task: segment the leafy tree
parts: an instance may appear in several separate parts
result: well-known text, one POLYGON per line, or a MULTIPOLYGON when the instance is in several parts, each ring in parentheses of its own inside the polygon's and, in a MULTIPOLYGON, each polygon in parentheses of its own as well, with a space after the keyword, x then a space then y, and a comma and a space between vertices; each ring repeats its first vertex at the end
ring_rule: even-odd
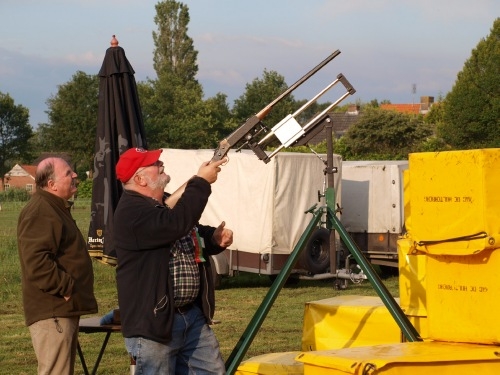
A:
POLYGON ((0 172, 3 180, 4 174, 9 171, 15 162, 25 162, 32 157, 29 146, 29 141, 33 134, 33 131, 29 123, 29 110, 25 107, 21 105, 15 105, 13 98, 8 94, 4 94, 0 92, 0 172))
POLYGON ((431 107, 424 119, 425 122, 431 124, 438 126, 444 122, 444 105, 445 107, 444 97, 440 94, 437 99, 436 101, 431 107))
POLYGON ((159 78, 164 73, 172 73, 180 78, 183 83, 197 83, 195 77, 198 71, 197 60, 197 52, 194 48, 193 41, 187 34, 190 19, 188 7, 181 3, 174 0, 166 0, 156 3, 155 8, 157 13, 153 21, 158 25, 158 31, 153 33, 154 44, 156 48, 154 52, 154 68, 159 78))
POLYGON ((422 143, 420 151, 424 152, 443 151, 450 150, 451 148, 440 135, 442 133, 441 129, 443 128, 444 120, 444 111, 445 105, 444 98, 440 94, 438 99, 432 106, 427 114, 424 118, 424 122, 428 124, 436 130, 436 134, 430 137, 422 143))
POLYGON ((154 86, 155 84, 155 80, 149 79, 147 81, 137 82, 138 98, 139 96, 141 107, 143 120, 144 122, 146 138, 148 143, 148 147, 152 149, 164 147, 164 143, 160 141, 160 134, 162 130, 159 124, 155 117, 161 109, 161 103, 156 99, 154 86))
POLYGON ((230 115, 225 95, 219 94, 203 102, 203 89, 195 77, 198 71, 197 60, 197 52, 194 48, 192 39, 188 35, 189 12, 187 5, 171 0, 167 0, 157 3, 156 8, 157 13, 154 20, 158 27, 158 31, 152 33, 155 45, 154 60, 154 65, 157 75, 157 79, 138 84, 139 93, 143 110, 143 115, 149 147, 201 148, 214 148, 217 141, 231 124, 229 119, 230 115))
POLYGON ((156 80, 138 84, 138 89, 141 100, 148 144, 150 148, 158 148, 165 147, 190 149, 201 148, 214 148, 219 140, 229 133, 233 127, 229 109, 225 95, 220 94, 203 101, 197 91, 180 85, 174 89, 165 79, 161 78, 156 80))
POLYGON ((79 182, 78 187, 78 198, 83 199, 91 199, 92 197, 93 180, 90 178, 79 182))
POLYGON ((344 140, 337 145, 336 152, 343 151, 342 156, 347 160, 381 160, 385 159, 390 160, 406 159, 409 152, 419 152, 423 142, 433 135, 433 130, 432 126, 424 122, 422 116, 409 115, 391 111, 368 107, 361 118, 346 132, 344 140))
POLYGON ((214 148, 218 146, 218 142, 228 136, 239 124, 233 118, 228 104, 227 103, 227 95, 219 93, 213 97, 209 98, 203 102, 203 106, 194 118, 196 124, 203 129, 206 134, 204 137, 204 142, 199 146, 203 148, 214 148))
POLYGON ((486 39, 482 39, 472 51, 471 57, 466 61, 462 70, 458 75, 455 84, 446 97, 443 110, 443 124, 438 128, 442 138, 454 148, 459 149, 465 149, 491 147, 500 147, 500 18, 496 18, 490 34, 486 39))
MULTIPOLYGON (((288 87, 283 76, 279 75, 276 71, 270 71, 264 70, 263 74, 261 79, 256 78, 250 83, 246 85, 245 93, 235 100, 232 113, 236 121, 241 124, 250 117, 258 113, 265 108, 284 92, 288 87)), ((267 116, 265 116, 262 122, 270 129, 289 114, 292 114, 298 107, 292 95, 288 95, 279 102, 272 108, 267 116)))
POLYGON ((38 131, 38 137, 41 147, 47 152, 67 152, 71 157, 74 164, 79 165, 85 170, 90 170, 93 162, 94 147, 97 124, 99 85, 98 75, 88 75, 81 71, 77 71, 69 82, 59 86, 57 94, 47 100, 49 124, 40 124, 38 131))
MULTIPOLYGON (((322 103, 314 102, 309 105, 305 110, 296 117, 297 120, 300 124, 305 125, 317 115, 323 111, 333 103, 327 102, 322 103)), ((298 109, 305 105, 310 99, 304 99, 297 101, 292 105, 296 108, 294 112, 298 109)), ((339 105, 333 108, 328 112, 344 112, 348 109, 348 104, 345 108, 345 110, 343 106, 339 108, 339 105)))
POLYGON ((415 152, 430 152, 447 151, 451 150, 451 147, 447 144, 445 142, 441 137, 434 135, 433 136, 429 136, 429 137, 422 141, 418 148, 415 152))

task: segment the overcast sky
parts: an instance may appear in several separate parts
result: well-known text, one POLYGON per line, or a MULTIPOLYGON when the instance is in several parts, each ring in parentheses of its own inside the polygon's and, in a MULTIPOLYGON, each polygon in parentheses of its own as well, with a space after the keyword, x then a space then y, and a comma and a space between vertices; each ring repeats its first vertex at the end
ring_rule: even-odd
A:
MULTIPOLYGON (((418 1, 396 0, 186 0, 190 13, 189 34, 198 53, 199 80, 207 98, 221 92, 227 94, 230 106, 245 90, 245 85, 262 76, 264 69, 278 71, 290 86, 335 50, 340 50, 341 54, 293 93, 296 99, 309 99, 342 73, 356 89, 355 95, 346 99, 344 103, 351 102, 389 99, 392 103, 410 103, 419 101, 420 96, 443 96, 451 90, 457 75, 479 41, 489 35, 495 19, 500 16, 500 0, 422 0, 418 1)), ((68 82, 78 70, 97 75, 113 33, 117 37, 135 71, 137 82, 154 77, 152 32, 157 29, 154 21, 156 0, 0 0, 0 92, 10 94, 17 103, 30 109, 30 121, 33 126, 46 121, 46 100, 57 93, 57 87, 68 82)), ((333 90, 331 96, 325 95, 324 100, 334 101, 340 94, 333 90)))

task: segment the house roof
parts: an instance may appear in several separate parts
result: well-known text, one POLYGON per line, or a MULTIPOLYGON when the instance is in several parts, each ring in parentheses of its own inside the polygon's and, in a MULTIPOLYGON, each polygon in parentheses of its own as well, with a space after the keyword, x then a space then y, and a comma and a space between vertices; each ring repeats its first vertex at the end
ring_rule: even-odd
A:
MULTIPOLYGON (((332 121, 332 128, 335 138, 339 138, 357 121, 358 121, 362 113, 357 114, 346 112, 348 113, 344 113, 333 112, 328 114, 332 121)), ((323 128, 320 132, 310 139, 309 144, 318 144, 326 139, 326 130, 323 128)))
POLYGON ((422 109, 420 103, 416 104, 382 104, 381 103, 380 108, 386 110, 392 110, 400 113, 411 114, 420 114, 422 109))
POLYGON ((36 168, 38 168, 34 165, 21 165, 21 169, 22 168, 31 176, 35 177, 36 172, 36 168))
POLYGON ((36 166, 32 165, 22 165, 16 164, 13 168, 4 175, 6 177, 25 177, 29 176, 35 179, 36 166))

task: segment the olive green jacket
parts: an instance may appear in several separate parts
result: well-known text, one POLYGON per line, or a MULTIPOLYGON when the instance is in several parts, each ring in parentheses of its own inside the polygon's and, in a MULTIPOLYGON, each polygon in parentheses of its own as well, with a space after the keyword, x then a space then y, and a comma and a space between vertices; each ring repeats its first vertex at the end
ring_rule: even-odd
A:
POLYGON ((93 285, 94 280, 92 262, 87 250, 85 241, 70 212, 71 203, 39 188, 31 198, 19 215, 17 231, 18 237, 18 249, 21 266, 22 293, 26 325, 30 325, 37 321, 54 317, 74 317, 97 312, 97 303, 94 296, 93 285), (64 296, 70 296, 69 301, 64 300, 64 296))

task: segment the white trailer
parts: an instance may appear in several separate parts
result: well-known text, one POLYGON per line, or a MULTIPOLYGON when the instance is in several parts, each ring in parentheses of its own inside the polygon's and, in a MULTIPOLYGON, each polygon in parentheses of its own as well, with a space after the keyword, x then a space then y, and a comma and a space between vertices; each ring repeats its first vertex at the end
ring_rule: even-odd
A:
MULTIPOLYGON (((397 240, 404 230, 403 171, 408 169, 408 161, 342 161, 341 191, 342 211, 340 218, 343 225, 361 250, 372 264, 396 267, 398 266, 397 240)), ((341 245, 341 250, 345 252, 349 251, 341 245)))
MULTIPOLYGON (((319 202, 319 195, 324 192, 325 184, 324 163, 317 155, 309 154, 280 152, 266 164, 257 158, 251 151, 245 150, 237 152, 231 150, 228 154, 229 162, 223 166, 217 180, 212 186, 212 193, 200 222, 206 225, 218 226, 223 220, 234 233, 234 243, 222 255, 211 259, 219 275, 227 275, 232 276, 235 271, 251 272, 273 276, 279 273, 313 216, 304 212, 319 202)), ((212 159, 213 150, 194 150, 164 149, 160 159, 165 163, 165 172, 171 176, 171 180, 165 191, 172 192, 197 172, 201 163, 212 159)), ((292 273, 308 275, 328 272, 329 257, 322 256, 329 251, 327 243, 317 243, 322 254, 303 254, 292 273)), ((341 168, 341 157, 334 154, 334 167, 341 168)), ((334 174, 336 189, 340 187, 338 175, 334 174)), ((325 163, 327 155, 321 155, 325 163)), ((340 195, 336 198, 340 205, 340 195)))

